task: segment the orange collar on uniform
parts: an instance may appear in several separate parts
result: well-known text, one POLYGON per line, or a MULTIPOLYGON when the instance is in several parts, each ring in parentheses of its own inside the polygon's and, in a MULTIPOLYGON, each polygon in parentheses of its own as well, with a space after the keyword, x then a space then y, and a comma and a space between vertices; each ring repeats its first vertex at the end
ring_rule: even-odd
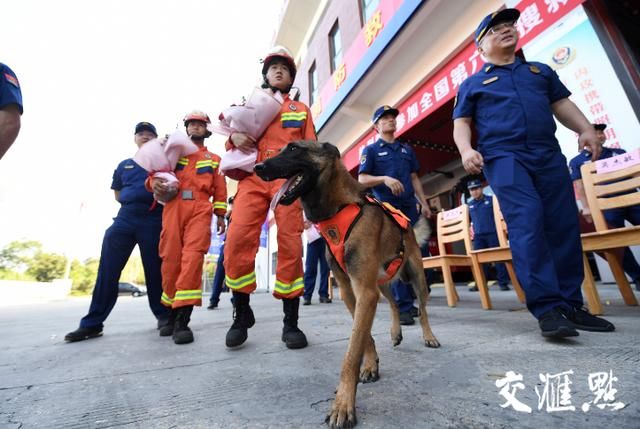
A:
MULTIPOLYGON (((346 273, 344 258, 344 245, 349 236, 351 230, 361 215, 362 205, 353 203, 340 209, 336 215, 331 218, 318 222, 316 227, 327 243, 330 251, 336 261, 342 270, 346 273)), ((382 208, 386 215, 392 217, 400 229, 404 231, 408 228, 409 222, 408 218, 399 210, 387 203, 383 203, 367 194, 366 199, 366 203, 376 205, 382 208)), ((378 280, 378 284, 383 284, 390 280, 397 272, 403 260, 404 254, 404 244, 402 241, 397 256, 385 266, 386 277, 378 280)))

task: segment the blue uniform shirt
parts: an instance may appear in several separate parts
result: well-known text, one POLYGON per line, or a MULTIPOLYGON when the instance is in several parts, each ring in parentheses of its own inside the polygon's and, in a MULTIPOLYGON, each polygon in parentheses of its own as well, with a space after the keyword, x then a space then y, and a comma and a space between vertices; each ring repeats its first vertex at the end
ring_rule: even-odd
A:
POLYGON ((484 64, 480 71, 471 76, 461 84, 456 100, 453 115, 454 119, 465 117, 472 118, 478 133, 478 149, 485 158, 497 157, 505 152, 514 152, 521 149, 548 148, 560 150, 555 134, 556 126, 550 105, 571 95, 570 91, 561 83, 556 73, 547 65, 536 62, 526 62, 516 56, 515 63, 502 66, 484 64))
POLYGON ((0 109, 13 104, 17 105, 21 115, 23 112, 23 107, 22 96, 19 82, 14 72, 9 67, 4 64, 0 63, 0 109))
POLYGON ((114 172, 111 188, 116 191, 120 191, 119 201, 122 206, 119 214, 131 214, 136 213, 140 214, 161 215, 162 211, 162 205, 157 204, 153 211, 150 210, 154 200, 152 193, 147 190, 144 185, 146 179, 148 175, 147 171, 142 168, 131 159, 126 159, 120 163, 114 172))
POLYGON ((410 145, 396 141, 395 143, 388 143, 379 138, 375 143, 365 147, 362 154, 359 170, 359 174, 368 174, 374 176, 387 176, 392 177, 400 181, 404 188, 404 192, 398 196, 394 196, 389 188, 383 184, 378 185, 372 188, 373 193, 377 199, 397 206, 409 204, 415 204, 415 193, 411 179, 411 174, 419 172, 419 165, 414 152, 410 145))
POLYGON ((480 200, 472 199, 468 204, 470 217, 473 224, 474 235, 491 234, 495 234, 496 232, 494 218, 492 199, 483 194, 480 200))
MULTIPOLYGON (((569 165, 570 174, 572 181, 580 180, 582 179, 580 167, 584 164, 591 161, 592 153, 584 149, 580 154, 570 160, 569 165)), ((603 147, 601 153, 598 159, 600 160, 609 158, 626 153, 624 149, 603 147)))

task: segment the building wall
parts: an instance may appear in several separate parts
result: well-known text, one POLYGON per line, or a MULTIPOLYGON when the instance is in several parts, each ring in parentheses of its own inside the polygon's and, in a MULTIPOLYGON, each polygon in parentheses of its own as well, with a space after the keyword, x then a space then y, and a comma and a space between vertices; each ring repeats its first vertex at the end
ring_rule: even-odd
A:
POLYGON ((309 105, 308 76, 309 69, 315 60, 316 68, 318 75, 318 90, 322 88, 331 77, 330 62, 329 33, 337 18, 340 27, 343 55, 353 42, 362 28, 360 14, 360 0, 332 0, 329 4, 319 22, 308 44, 306 53, 299 66, 298 73, 294 86, 298 87, 301 91, 301 100, 309 105))

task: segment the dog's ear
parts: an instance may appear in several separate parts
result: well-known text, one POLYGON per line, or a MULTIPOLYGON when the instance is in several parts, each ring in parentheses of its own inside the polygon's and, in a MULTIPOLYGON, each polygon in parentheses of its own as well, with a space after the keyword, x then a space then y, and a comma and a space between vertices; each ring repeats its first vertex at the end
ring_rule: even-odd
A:
POLYGON ((337 147, 329 143, 323 143, 322 146, 323 150, 329 153, 334 157, 337 158, 341 158, 341 156, 340 152, 337 147))

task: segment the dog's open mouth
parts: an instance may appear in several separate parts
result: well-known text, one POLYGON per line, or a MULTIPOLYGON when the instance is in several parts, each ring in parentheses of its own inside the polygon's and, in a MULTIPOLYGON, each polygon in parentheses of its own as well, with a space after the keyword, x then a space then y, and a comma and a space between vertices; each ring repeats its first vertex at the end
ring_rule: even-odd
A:
POLYGON ((300 172, 287 179, 278 191, 272 200, 271 205, 271 209, 274 209, 277 204, 289 205, 299 197, 299 191, 301 187, 304 182, 304 174, 300 172))

